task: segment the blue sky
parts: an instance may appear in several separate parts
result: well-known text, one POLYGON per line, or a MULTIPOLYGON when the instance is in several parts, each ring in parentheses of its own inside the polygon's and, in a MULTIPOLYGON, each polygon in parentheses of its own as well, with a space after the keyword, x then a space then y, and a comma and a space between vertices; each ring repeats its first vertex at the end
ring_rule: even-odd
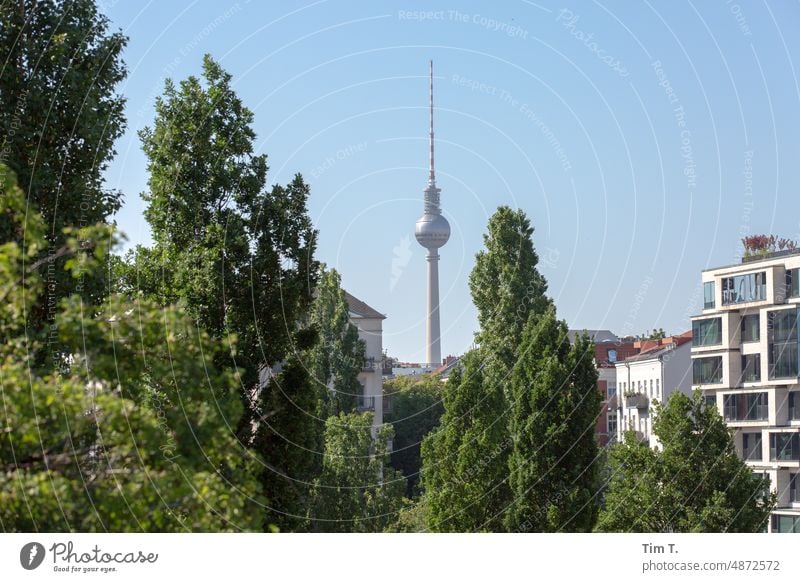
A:
POLYGON ((414 223, 421 213, 427 166, 427 59, 435 60, 437 179, 453 236, 440 253, 442 354, 463 352, 470 345, 477 322, 466 283, 489 216, 501 203, 524 209, 535 227, 534 242, 560 315, 573 328, 609 328, 622 335, 659 327, 675 334, 689 328, 688 317, 701 309, 700 270, 738 261, 742 235, 765 232, 800 239, 798 176, 800 109, 799 53, 800 4, 793 2, 532 2, 516 0, 501 2, 234 2, 201 0, 193 2, 100 2, 101 8, 131 39, 124 55, 130 72, 121 89, 127 99, 128 128, 107 175, 108 186, 122 190, 127 202, 117 218, 131 245, 150 241, 139 194, 147 188, 146 162, 135 132, 153 121, 153 98, 162 91, 164 78, 181 79, 198 72, 203 54, 209 52, 234 76, 234 87, 255 115, 258 152, 269 154, 270 183, 284 183, 300 171, 311 185, 310 212, 320 233, 319 259, 341 271, 345 288, 387 315, 383 342, 390 354, 411 361, 424 360, 425 254, 413 238, 414 223))

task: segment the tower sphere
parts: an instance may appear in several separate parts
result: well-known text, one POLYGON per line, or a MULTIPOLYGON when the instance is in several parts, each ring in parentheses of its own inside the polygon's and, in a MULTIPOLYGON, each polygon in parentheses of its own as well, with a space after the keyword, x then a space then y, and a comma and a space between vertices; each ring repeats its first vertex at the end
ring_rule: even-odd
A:
POLYGON ((415 235, 416 239, 421 246, 428 249, 437 249, 445 245, 449 239, 451 230, 449 223, 445 217, 440 214, 424 214, 416 221, 415 235))

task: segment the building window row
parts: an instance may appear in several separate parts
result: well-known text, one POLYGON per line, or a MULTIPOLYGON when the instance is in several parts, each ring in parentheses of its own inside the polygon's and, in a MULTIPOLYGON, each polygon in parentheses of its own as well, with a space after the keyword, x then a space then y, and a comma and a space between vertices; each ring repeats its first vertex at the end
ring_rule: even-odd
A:
POLYGON ((722 304, 726 305, 766 300, 766 272, 757 272, 724 278, 721 280, 722 286, 722 304))
POLYGON ((768 420, 769 416, 768 401, 768 395, 765 391, 760 393, 742 394, 728 394, 723 396, 723 410, 725 421, 751 421, 768 420))

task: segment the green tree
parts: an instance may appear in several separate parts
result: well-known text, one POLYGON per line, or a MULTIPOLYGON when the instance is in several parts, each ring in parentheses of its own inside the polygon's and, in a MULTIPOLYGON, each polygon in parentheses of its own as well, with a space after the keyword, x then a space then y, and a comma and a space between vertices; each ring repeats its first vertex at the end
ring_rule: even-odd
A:
POLYGON ((231 76, 207 55, 203 62, 202 80, 192 76, 176 85, 167 80, 163 95, 156 100, 156 117, 153 126, 140 132, 150 174, 145 215, 152 228, 154 247, 138 249, 121 268, 121 288, 130 295, 139 292, 168 304, 181 300, 201 328, 213 338, 232 342, 229 354, 219 354, 214 363, 237 374, 245 413, 235 430, 240 439, 257 450, 267 464, 261 477, 272 509, 288 517, 280 526, 297 525, 299 506, 307 494, 282 479, 306 484, 320 465, 322 422, 319 417, 319 389, 298 363, 312 343, 308 317, 319 269, 314 257, 316 233, 306 210, 309 189, 298 174, 290 184, 266 189, 267 157, 254 154, 253 116, 231 88, 231 76), (274 367, 288 364, 278 381, 266 381, 274 367), (295 447, 290 455, 285 446, 295 447))
MULTIPOLYGON (((108 33, 109 20, 99 13, 93 0, 18 0, 0 3, 0 116, 2 135, 0 162, 7 164, 16 174, 28 201, 44 216, 46 247, 54 253, 65 246, 69 237, 79 235, 88 236, 99 231, 76 229, 106 222, 121 206, 121 194, 103 188, 103 174, 114 155, 114 143, 124 130, 124 99, 114 91, 127 74, 120 56, 127 39, 120 33, 108 33)), ((103 270, 85 272, 75 279, 64 268, 67 256, 51 256, 45 276, 47 281, 35 303, 29 304, 27 321, 30 335, 42 332, 44 327, 54 324, 60 299, 77 292, 90 304, 99 304, 108 293, 103 270)), ((3 222, 0 226, 0 241, 12 240, 10 225, 3 222)), ((83 239, 83 244, 93 246, 98 240, 83 239)), ((35 256, 32 261, 44 260, 43 256, 35 256)))
POLYGON ((405 475, 407 483, 406 496, 410 498, 416 495, 421 465, 421 444, 424 437, 438 426, 444 410, 442 400, 444 392, 440 376, 433 374, 426 374, 419 377, 403 376, 384 382, 384 397, 391 400, 391 410, 386 417, 386 421, 391 423, 394 428, 395 434, 391 456, 391 465, 405 475))
POLYGON ((387 447, 393 433, 391 425, 382 425, 374 439, 372 433, 373 413, 341 413, 326 420, 323 471, 316 485, 313 506, 313 527, 316 531, 337 532, 381 532, 396 520, 403 503, 404 480, 401 474, 390 467, 387 447))
POLYGON ((597 526, 598 531, 642 532, 763 532, 776 501, 775 494, 769 492, 768 478, 755 474, 736 454, 731 433, 715 407, 705 405, 700 390, 690 397, 678 392, 673 394, 666 405, 657 404, 652 430, 663 446, 663 450, 655 451, 638 441, 632 432, 626 433, 624 442, 612 447, 610 455, 611 478, 597 526))
POLYGON ((556 320, 555 308, 551 307, 543 316, 530 318, 524 330, 519 356, 512 375, 512 401, 509 427, 513 444, 509 462, 510 481, 513 501, 505 515, 506 527, 511 531, 592 531, 597 515, 596 494, 598 490, 598 452, 594 430, 600 410, 600 393, 597 388, 597 375, 593 359, 593 345, 585 335, 576 338, 574 345, 570 345, 566 323, 556 320))
MULTIPOLYGON (((17 238, 0 246, 0 328, 0 399, 4 403, 0 417, 0 523, 6 531, 233 531, 257 529, 260 501, 253 462, 243 455, 229 428, 241 413, 234 374, 215 368, 208 360, 225 347, 201 332, 179 308, 112 297, 90 310, 77 294, 59 305, 56 326, 60 345, 51 352, 56 365, 38 366, 30 350, 44 347, 26 337, 25 304, 37 300, 45 282, 31 260, 45 248, 42 217, 29 210, 10 173, 0 164, 0 214, 5 228, 17 238)), ((75 276, 103 269, 105 243, 88 251, 74 235, 56 253, 75 276)), ((94 238, 108 237, 109 228, 95 227, 94 238)))
POLYGON ((270 373, 270 378, 264 390, 253 447, 261 453, 265 465, 261 477, 264 494, 268 500, 268 509, 264 518, 265 528, 275 527, 282 531, 304 531, 309 527, 308 508, 311 503, 314 481, 319 475, 322 468, 323 434, 325 419, 319 414, 322 407, 323 389, 312 379, 300 355, 293 355, 282 365, 277 373, 270 373), (311 430, 301 431, 297 427, 311 427, 311 430))
POLYGON ((362 387, 358 380, 358 375, 364 366, 365 358, 365 344, 358 336, 357 328, 350 322, 348 305, 342 288, 340 274, 335 270, 323 270, 316 288, 317 293, 310 313, 310 322, 317 334, 317 340, 309 352, 308 359, 313 379, 320 385, 325 404, 325 415, 336 415, 340 412, 350 412, 355 409, 358 395, 362 393, 362 387))
POLYGON ((537 269, 538 259, 532 240, 533 229, 523 211, 501 206, 490 218, 484 239, 485 249, 478 253, 469 281, 473 301, 478 311, 479 331, 475 334, 479 347, 465 362, 464 373, 449 381, 444 400, 445 411, 440 429, 431 434, 429 443, 423 445, 424 484, 429 504, 430 529, 449 531, 504 530, 502 514, 511 503, 511 491, 508 479, 510 445, 509 430, 510 375, 517 357, 523 329, 531 314, 543 314, 551 302, 545 295, 547 283, 537 269))
POLYGON ((253 154, 253 115, 231 89, 231 76, 207 55, 203 62, 203 80, 190 76, 177 87, 168 79, 163 95, 157 99, 155 125, 139 132, 148 161, 149 191, 143 195, 147 205, 145 213, 156 243, 152 249, 139 248, 135 256, 136 267, 127 276, 126 287, 159 297, 165 302, 183 300, 200 325, 216 338, 234 334, 238 339, 235 359, 246 391, 252 391, 258 384, 259 369, 282 361, 292 349, 299 322, 311 303, 319 266, 313 257, 316 233, 305 208, 309 191, 299 174, 290 184, 266 190, 267 156, 253 154))
POLYGON ((488 224, 488 232, 483 236, 485 248, 477 254, 475 265, 469 277, 469 285, 473 301, 478 311, 479 330, 476 335, 477 342, 492 361, 496 360, 506 368, 500 372, 506 375, 511 369, 516 359, 523 329, 530 312, 544 313, 550 300, 546 297, 547 281, 537 270, 538 258, 532 243, 533 229, 523 210, 514 210, 502 205, 491 217, 488 224))
POLYGON ((501 461, 506 459, 511 446, 504 417, 495 413, 505 405, 501 392, 484 390, 484 367, 479 350, 473 350, 462 357, 463 369, 452 372, 444 393, 444 413, 439 427, 429 434, 422 442, 422 483, 429 527, 432 531, 451 532, 464 532, 502 529, 501 517, 502 501, 494 497, 496 490, 507 478, 507 466, 502 466, 501 461))

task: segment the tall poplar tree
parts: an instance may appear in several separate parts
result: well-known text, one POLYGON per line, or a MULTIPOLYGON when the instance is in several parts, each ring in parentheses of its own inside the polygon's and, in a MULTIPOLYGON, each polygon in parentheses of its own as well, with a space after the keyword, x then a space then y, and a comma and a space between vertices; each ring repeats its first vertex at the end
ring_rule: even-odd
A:
POLYGON ((576 338, 574 344, 570 344, 566 323, 556 319, 555 307, 550 307, 544 315, 530 317, 524 329, 520 353, 512 374, 512 393, 509 429, 513 445, 509 459, 509 477, 513 500, 505 515, 505 525, 511 531, 555 532, 560 531, 591 531, 596 520, 599 462, 594 430, 599 413, 601 396, 597 388, 597 374, 594 364, 593 344, 585 336, 576 338))
POLYGON ((475 334, 479 346, 467 361, 459 381, 449 380, 444 399, 445 411, 440 428, 429 436, 430 442, 423 446, 423 482, 430 501, 427 514, 432 529, 451 531, 504 530, 503 513, 512 501, 508 476, 510 445, 508 422, 511 371, 517 358, 524 325, 531 314, 542 314, 549 304, 546 281, 537 269, 538 259, 532 240, 533 229, 523 211, 501 206, 490 218, 484 239, 485 249, 478 253, 469 281, 473 301, 478 311, 479 331, 475 334))

